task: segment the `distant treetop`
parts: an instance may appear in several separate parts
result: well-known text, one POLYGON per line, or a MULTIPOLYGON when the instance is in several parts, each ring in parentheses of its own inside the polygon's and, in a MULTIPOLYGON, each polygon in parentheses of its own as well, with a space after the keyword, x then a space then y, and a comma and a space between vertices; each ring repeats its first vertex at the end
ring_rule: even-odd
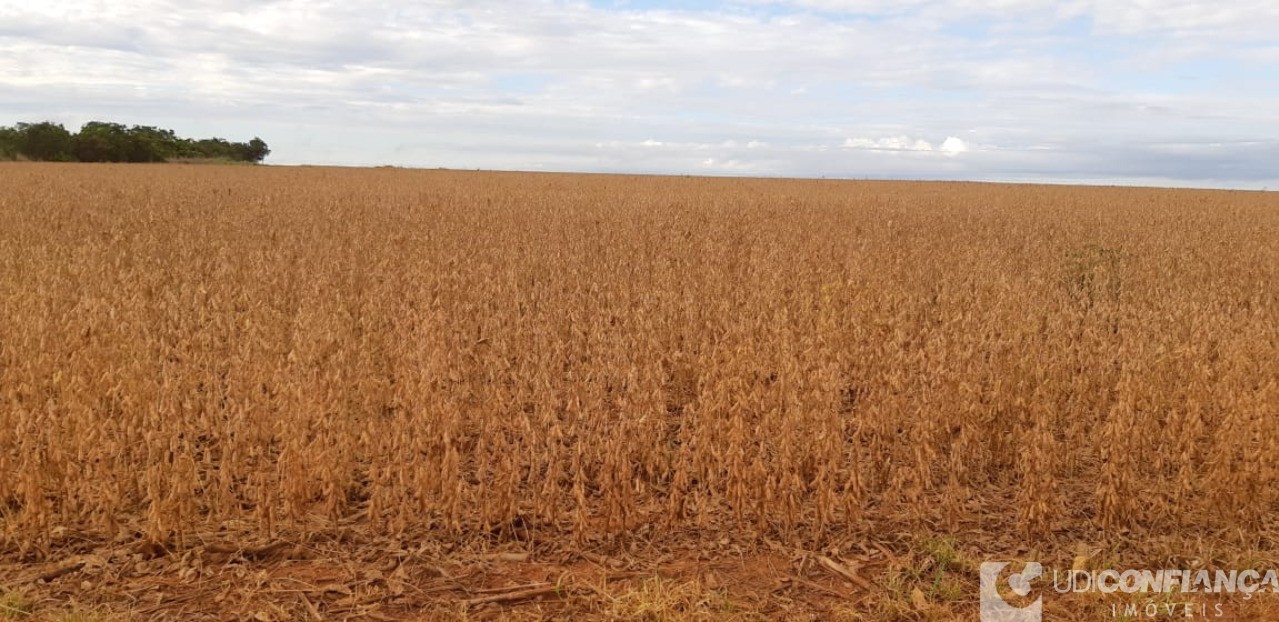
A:
POLYGON ((185 159, 203 159, 260 163, 271 151, 262 139, 256 137, 246 143, 232 142, 219 138, 193 139, 178 137, 173 131, 149 126, 127 126, 115 123, 92 121, 83 125, 78 133, 71 133, 60 124, 50 122, 20 123, 12 127, 0 126, 0 159, 23 159, 39 161, 98 162, 160 162, 185 159))

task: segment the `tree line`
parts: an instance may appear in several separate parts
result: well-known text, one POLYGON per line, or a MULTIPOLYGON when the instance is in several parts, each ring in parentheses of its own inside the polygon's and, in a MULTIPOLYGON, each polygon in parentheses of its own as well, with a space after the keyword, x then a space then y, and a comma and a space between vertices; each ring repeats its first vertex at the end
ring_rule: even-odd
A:
POLYGON ((60 124, 49 122, 19 123, 12 127, 0 126, 0 159, 24 159, 38 161, 90 162, 161 162, 184 159, 207 159, 259 163, 271 152, 262 139, 256 137, 247 142, 233 142, 220 138, 193 139, 179 137, 171 130, 154 127, 93 121, 84 124, 79 131, 73 133, 60 124))

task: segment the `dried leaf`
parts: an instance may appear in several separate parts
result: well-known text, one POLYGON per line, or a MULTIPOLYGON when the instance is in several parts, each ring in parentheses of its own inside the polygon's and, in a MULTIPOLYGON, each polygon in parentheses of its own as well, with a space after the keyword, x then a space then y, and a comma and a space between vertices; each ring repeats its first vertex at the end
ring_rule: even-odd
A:
POLYGON ((910 596, 911 604, 918 610, 923 610, 928 608, 929 604, 925 594, 920 588, 917 587, 912 589, 910 596))

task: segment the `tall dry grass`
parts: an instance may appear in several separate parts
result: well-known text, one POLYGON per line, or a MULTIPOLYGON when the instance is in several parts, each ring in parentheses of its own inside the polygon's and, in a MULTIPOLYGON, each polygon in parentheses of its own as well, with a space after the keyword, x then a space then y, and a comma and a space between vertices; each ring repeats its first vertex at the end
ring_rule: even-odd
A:
POLYGON ((67 540, 129 538, 177 544, 207 532, 321 533, 341 524, 424 538, 573 538, 579 541, 630 532, 751 530, 764 538, 809 542, 906 523, 995 534, 1019 526, 1029 535, 1223 531, 1243 537, 1276 510, 1279 470, 1279 201, 1274 194, 983 185, 773 181, 364 170, 11 164, 0 166, 0 513, 5 552, 37 557, 67 540))

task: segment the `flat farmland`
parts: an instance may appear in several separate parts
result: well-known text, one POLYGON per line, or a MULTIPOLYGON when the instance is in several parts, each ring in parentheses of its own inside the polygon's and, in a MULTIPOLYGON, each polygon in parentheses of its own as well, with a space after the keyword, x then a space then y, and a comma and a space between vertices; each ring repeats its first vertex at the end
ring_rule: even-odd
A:
MULTIPOLYGON (((5 610, 23 619, 437 619, 976 619, 979 562, 1037 559, 1052 567, 1271 568, 1279 564, 1279 193, 952 183, 731 179, 372 169, 0 163, 0 582, 5 610)), ((1078 594, 1050 601, 1051 620, 1096 619, 1133 595, 1078 594)), ((1226 602, 1227 619, 1253 619, 1279 595, 1226 602)))

